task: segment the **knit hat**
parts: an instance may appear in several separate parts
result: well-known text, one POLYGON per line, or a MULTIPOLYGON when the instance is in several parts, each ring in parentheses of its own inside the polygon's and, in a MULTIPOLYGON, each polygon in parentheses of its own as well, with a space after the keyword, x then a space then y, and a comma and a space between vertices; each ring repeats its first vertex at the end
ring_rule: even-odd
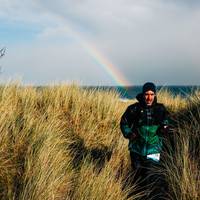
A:
POLYGON ((151 82, 148 82, 144 84, 142 90, 143 94, 148 91, 150 90, 154 92, 155 94, 156 92, 156 88, 155 84, 151 82))

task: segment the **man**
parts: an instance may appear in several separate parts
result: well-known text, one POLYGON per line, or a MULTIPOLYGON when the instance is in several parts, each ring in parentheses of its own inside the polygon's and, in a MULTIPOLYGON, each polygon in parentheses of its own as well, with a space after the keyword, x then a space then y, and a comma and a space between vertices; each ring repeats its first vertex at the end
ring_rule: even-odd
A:
POLYGON ((157 177, 151 175, 153 166, 158 167, 162 158, 161 154, 163 146, 163 140, 164 136, 167 132, 168 128, 168 113, 165 108, 163 104, 157 103, 156 90, 156 86, 152 82, 148 82, 143 85, 142 92, 135 97, 139 101, 129 106, 123 115, 120 124, 121 130, 125 138, 129 139, 129 148, 131 160, 131 164, 133 169, 136 173, 136 178, 140 178, 143 182, 142 185, 150 184, 154 182, 157 177))

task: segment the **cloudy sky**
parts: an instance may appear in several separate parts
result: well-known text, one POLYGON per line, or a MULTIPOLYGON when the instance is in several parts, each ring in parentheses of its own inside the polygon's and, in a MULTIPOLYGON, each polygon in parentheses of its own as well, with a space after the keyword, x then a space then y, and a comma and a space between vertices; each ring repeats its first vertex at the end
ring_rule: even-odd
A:
POLYGON ((1 81, 9 79, 21 79, 23 83, 41 85, 62 82, 68 82, 75 81, 82 85, 118 85, 123 78, 128 84, 138 85, 142 84, 146 81, 153 81, 157 84, 162 85, 200 85, 200 39, 200 2, 195 0, 103 0, 5 0, 0 0, 0 47, 6 47, 6 55, 0 59, 0 63, 2 70, 0 77, 1 81))

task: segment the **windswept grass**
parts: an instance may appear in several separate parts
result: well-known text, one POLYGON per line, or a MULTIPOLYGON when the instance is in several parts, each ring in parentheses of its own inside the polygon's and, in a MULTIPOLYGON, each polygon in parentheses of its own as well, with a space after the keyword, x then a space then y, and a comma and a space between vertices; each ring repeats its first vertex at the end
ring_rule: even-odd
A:
POLYGON ((189 200, 198 200, 200 197, 200 156, 199 158, 200 152, 200 98, 198 90, 196 94, 188 99, 187 105, 176 113, 175 120, 176 127, 175 128, 173 138, 174 144, 171 156, 169 154, 166 160, 166 169, 167 173, 166 174, 169 184, 170 189, 171 191, 172 199, 189 200))
MULTIPOLYGON (((0 199, 47 200, 53 199, 74 200, 107 200, 140 199, 145 192, 136 193, 137 183, 130 182, 134 175, 131 171, 128 151, 127 146, 128 141, 123 138, 119 128, 119 123, 121 116, 127 107, 131 102, 123 102, 119 101, 119 95, 115 92, 92 90, 88 91, 82 89, 76 85, 68 85, 50 86, 42 89, 38 89, 31 87, 24 87, 17 84, 8 84, 0 88, 0 199)), ((173 199, 198 199, 200 190, 199 185, 200 180, 199 173, 199 127, 200 100, 197 94, 188 102, 178 97, 174 97, 166 91, 162 91, 158 93, 158 97, 167 107, 173 114, 174 121, 176 122, 173 128, 173 145, 169 144, 170 151, 166 154, 165 169, 163 172, 166 176, 169 184, 169 196, 173 199)))

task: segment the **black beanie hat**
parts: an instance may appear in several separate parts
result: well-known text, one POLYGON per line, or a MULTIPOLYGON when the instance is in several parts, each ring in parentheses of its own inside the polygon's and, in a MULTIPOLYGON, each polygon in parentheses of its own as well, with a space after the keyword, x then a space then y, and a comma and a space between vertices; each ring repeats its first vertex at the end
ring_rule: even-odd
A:
POLYGON ((151 82, 148 82, 144 84, 142 90, 143 94, 148 91, 150 90, 154 92, 155 94, 156 92, 156 88, 155 84, 151 82))

